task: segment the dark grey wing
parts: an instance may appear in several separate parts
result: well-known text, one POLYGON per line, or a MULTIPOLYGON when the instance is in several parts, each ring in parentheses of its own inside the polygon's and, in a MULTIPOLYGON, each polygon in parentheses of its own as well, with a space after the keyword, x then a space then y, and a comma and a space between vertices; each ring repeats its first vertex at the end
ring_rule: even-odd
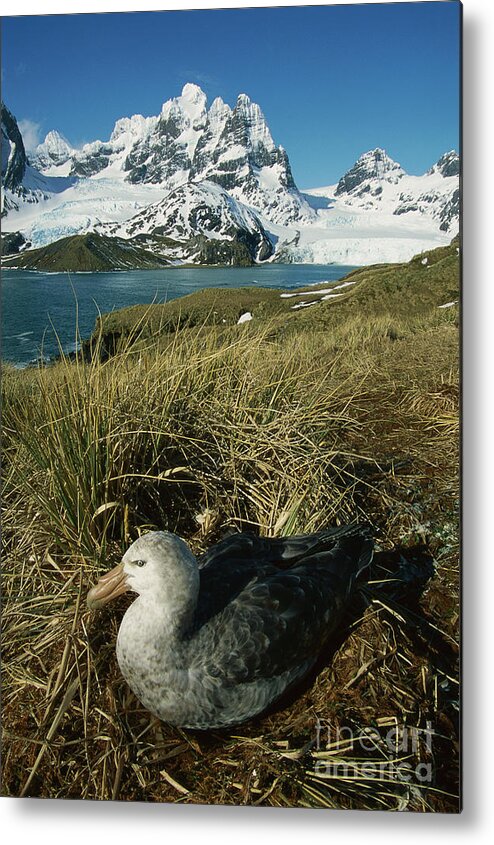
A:
POLYGON ((319 549, 328 550, 339 545, 342 541, 346 544, 353 538, 372 537, 368 526, 357 524, 352 525, 325 529, 316 533, 273 538, 261 537, 249 532, 236 533, 223 539, 198 558, 198 565, 201 570, 213 567, 230 566, 233 562, 246 565, 253 563, 274 565, 279 568, 285 568, 319 549))
MULTIPOLYGON (((246 550, 249 544, 244 535, 234 535, 244 554, 243 560, 228 563, 223 554, 201 571, 201 600, 208 598, 209 609, 216 609, 216 613, 206 614, 194 634, 194 660, 206 666, 208 674, 232 685, 262 678, 271 678, 290 672, 297 674, 297 667, 305 668, 315 661, 323 644, 338 623, 358 573, 368 564, 372 556, 373 541, 365 530, 352 527, 299 537, 272 539, 253 538, 252 547, 261 557, 261 564, 249 558, 246 550), (223 597, 216 603, 213 594, 217 588, 223 597), (224 598, 235 584, 229 602, 224 598)), ((225 543, 221 552, 226 552, 229 543, 225 543)))
POLYGON ((248 532, 231 535, 214 546, 198 559, 200 574, 200 600, 194 628, 200 627, 210 618, 223 610, 254 578, 260 583, 278 570, 291 568, 298 563, 303 562, 310 566, 310 562, 327 561, 329 555, 335 555, 338 562, 334 564, 350 586, 371 560, 373 544, 370 531, 367 526, 355 524, 350 526, 326 529, 317 533, 275 538, 260 537, 248 532))

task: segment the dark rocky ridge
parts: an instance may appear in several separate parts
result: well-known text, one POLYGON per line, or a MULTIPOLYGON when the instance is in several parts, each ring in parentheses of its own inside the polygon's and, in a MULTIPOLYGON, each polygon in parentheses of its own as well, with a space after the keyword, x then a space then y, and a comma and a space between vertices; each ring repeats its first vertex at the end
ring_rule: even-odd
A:
POLYGON ((216 265, 249 266, 253 264, 253 256, 260 247, 254 234, 240 230, 229 240, 211 239, 199 233, 183 241, 172 240, 157 230, 151 235, 141 235, 128 239, 93 233, 65 237, 44 247, 35 249, 21 249, 26 242, 18 232, 2 237, 2 266, 6 268, 34 270, 50 272, 101 272, 114 270, 153 269, 168 266, 174 261, 190 262, 196 265, 216 265))
POLYGON ((19 253, 24 248, 29 248, 30 244, 20 232, 13 232, 9 233, 1 233, 1 252, 2 256, 14 255, 19 253))
POLYGON ((440 214, 441 223, 440 228, 443 231, 448 231, 453 220, 457 219, 460 213, 460 191, 458 187, 454 192, 451 198, 443 207, 440 214))
MULTIPOLYGON (((349 193, 353 191, 368 180, 379 178, 396 182, 404 173, 400 165, 389 157, 384 150, 377 148, 375 150, 367 152, 360 157, 354 165, 339 181, 335 193, 338 196, 345 193, 349 193)), ((370 191, 370 186, 364 185, 363 192, 370 191)))
POLYGON ((460 159, 458 154, 453 150, 443 155, 428 173, 432 173, 439 171, 444 177, 459 176, 460 172, 460 159))
POLYGON ((1 131, 2 135, 1 172, 3 187, 15 192, 21 188, 27 165, 27 158, 22 137, 18 127, 17 122, 14 117, 2 102, 1 107, 1 131))

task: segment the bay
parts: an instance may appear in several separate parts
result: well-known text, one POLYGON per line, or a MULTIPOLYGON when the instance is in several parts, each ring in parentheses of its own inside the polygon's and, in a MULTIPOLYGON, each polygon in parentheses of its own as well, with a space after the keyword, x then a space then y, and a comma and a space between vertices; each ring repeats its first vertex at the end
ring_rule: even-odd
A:
POLYGON ((76 349, 77 324, 80 338, 90 337, 98 314, 136 304, 161 303, 210 287, 226 288, 252 286, 287 289, 338 280, 354 269, 353 265, 269 264, 255 267, 226 267, 166 268, 162 269, 71 274, 16 270, 2 270, 2 317, 1 321, 2 359, 17 366, 25 366, 37 360, 42 355, 47 360, 59 354, 59 344, 66 353, 76 349))

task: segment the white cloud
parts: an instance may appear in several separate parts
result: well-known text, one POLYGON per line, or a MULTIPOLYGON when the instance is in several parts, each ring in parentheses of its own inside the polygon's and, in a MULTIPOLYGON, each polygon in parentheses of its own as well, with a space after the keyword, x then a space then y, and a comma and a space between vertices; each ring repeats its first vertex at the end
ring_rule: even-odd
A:
POLYGON ((33 152, 34 150, 42 140, 41 133, 41 125, 29 119, 22 119, 18 121, 18 126, 22 136, 25 148, 28 153, 33 152))

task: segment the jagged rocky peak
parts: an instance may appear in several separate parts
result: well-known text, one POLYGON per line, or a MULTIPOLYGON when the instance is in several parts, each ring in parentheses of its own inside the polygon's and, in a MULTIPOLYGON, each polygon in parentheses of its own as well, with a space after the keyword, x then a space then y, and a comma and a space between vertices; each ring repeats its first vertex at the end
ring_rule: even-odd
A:
POLYGON ((245 94, 240 94, 232 111, 221 99, 215 100, 208 113, 205 131, 197 143, 189 178, 194 181, 207 179, 219 185, 239 200, 257 209, 274 222, 310 221, 314 214, 296 188, 287 155, 283 148, 275 145, 261 108, 245 94))
POLYGON ((182 90, 180 100, 190 103, 193 106, 197 106, 202 111, 204 110, 207 102, 207 97, 203 90, 196 83, 185 83, 182 90))
POLYGON ((191 179, 202 178, 212 179, 227 190, 240 187, 240 182, 244 182, 252 173, 253 168, 273 165, 277 159, 275 146, 260 107, 251 101, 247 94, 240 94, 233 110, 219 98, 214 101, 208 114, 204 133, 198 142, 192 164, 191 179))
POLYGON ((65 138, 56 130, 51 130, 46 136, 43 142, 37 146, 32 156, 30 156, 31 163, 36 167, 41 170, 54 166, 58 166, 63 164, 68 161, 74 153, 74 151, 65 138))
POLYGON ((353 166, 339 181, 335 193, 339 195, 352 192, 357 193, 356 188, 368 192, 371 188, 369 182, 374 180, 391 182, 395 184, 406 174, 400 164, 391 159, 383 149, 377 148, 361 155, 353 166))
POLYGON ((2 181, 1 204, 1 213, 2 217, 11 212, 17 211, 24 202, 32 204, 37 203, 48 198, 46 180, 39 171, 32 167, 27 157, 23 140, 16 119, 2 102, 1 111, 1 171, 2 181))
POLYGON ((165 183, 168 190, 186 181, 196 144, 206 124, 206 96, 199 86, 189 83, 184 86, 180 96, 168 100, 164 103, 158 116, 144 117, 139 114, 117 120, 108 142, 97 141, 85 146, 82 151, 74 156, 73 173, 80 176, 92 176, 111 165, 124 172, 128 181, 134 183, 165 183))
POLYGON ((261 108, 245 94, 240 94, 233 109, 218 96, 207 110, 207 97, 198 86, 188 82, 184 87, 181 95, 165 102, 153 131, 136 142, 128 154, 123 166, 127 180, 133 183, 159 183, 172 190, 190 181, 195 182, 206 180, 214 182, 240 200, 264 213, 274 222, 291 222, 311 219, 312 211, 297 190, 286 152, 275 145, 261 108))
POLYGON ((222 127, 223 128, 227 118, 231 113, 231 109, 229 105, 225 103, 221 97, 216 97, 212 103, 207 116, 208 124, 211 129, 222 127))
MULTIPOLYGON (((165 102, 162 107, 160 121, 163 130, 175 138, 185 132, 199 132, 205 127, 207 111, 207 97, 200 87, 188 82, 183 88, 181 95, 165 102)), ((193 141, 192 137, 186 140, 193 141)))
POLYGON ((15 118, 5 105, 1 103, 1 175, 3 188, 15 192, 21 188, 27 165, 27 158, 22 137, 15 118))
POLYGON ((127 117, 121 118, 116 121, 110 137, 110 144, 119 141, 121 143, 126 141, 130 138, 136 140, 145 136, 153 129, 157 121, 157 117, 149 117, 147 118, 140 114, 136 114, 131 117, 127 117))
POLYGON ((184 86, 180 96, 167 100, 163 105, 159 116, 153 125, 149 124, 149 131, 138 138, 128 152, 123 167, 129 181, 133 183, 165 183, 170 190, 187 180, 195 150, 207 123, 207 99, 205 93, 196 84, 188 83, 184 86))
POLYGON ((234 121, 236 117, 243 132, 245 140, 254 151, 260 147, 264 147, 267 151, 273 151, 275 146, 263 113, 258 104, 252 102, 248 96, 242 93, 238 95, 237 102, 234 111, 234 121))
POLYGON ((179 96, 165 100, 159 114, 153 117, 144 117, 139 114, 117 120, 108 141, 97 140, 86 144, 82 149, 72 150, 58 133, 49 134, 38 150, 37 168, 49 176, 62 175, 50 170, 67 161, 62 173, 75 177, 90 179, 98 174, 108 173, 108 178, 135 184, 152 184, 161 186, 164 195, 190 182, 212 181, 231 194, 234 199, 253 208, 276 224, 307 223, 315 221, 315 213, 296 188, 287 154, 283 148, 275 145, 261 108, 246 93, 239 94, 233 109, 218 96, 208 109, 207 96, 198 85, 187 83, 179 96))
POLYGON ((443 177, 459 176, 460 170, 460 159, 458 154, 454 149, 441 156, 437 163, 428 171, 429 176, 439 171, 443 177))

